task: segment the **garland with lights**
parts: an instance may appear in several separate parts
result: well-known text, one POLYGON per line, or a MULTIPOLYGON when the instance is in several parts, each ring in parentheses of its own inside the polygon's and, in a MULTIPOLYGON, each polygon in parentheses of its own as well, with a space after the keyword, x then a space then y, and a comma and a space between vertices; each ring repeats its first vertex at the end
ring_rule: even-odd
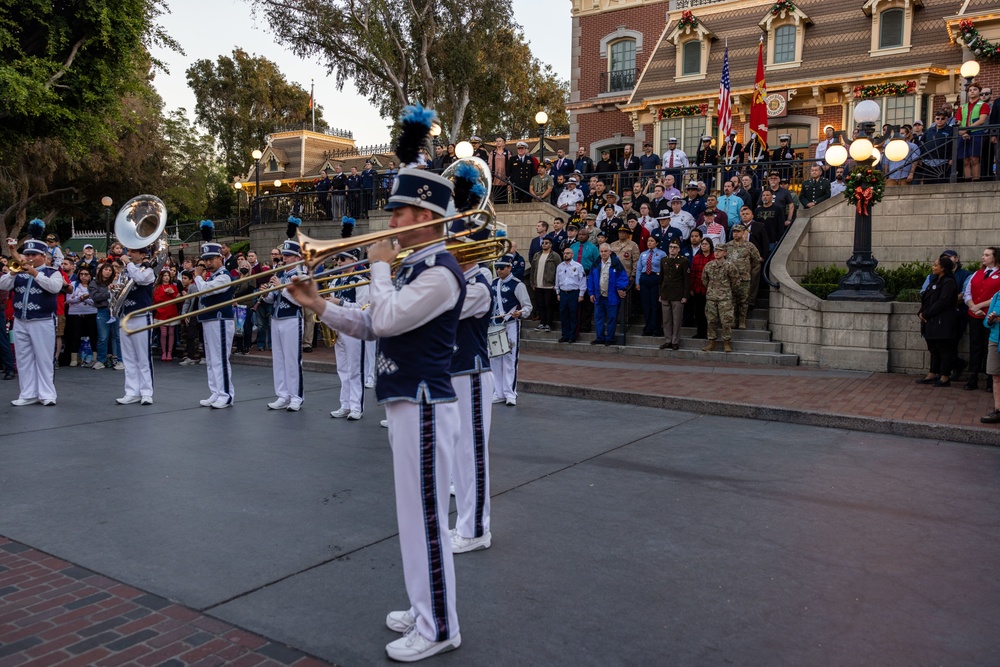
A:
POLYGON ((685 116, 702 116, 707 115, 708 104, 702 104, 700 105, 680 106, 674 107, 662 108, 657 111, 657 120, 667 119, 685 116))
POLYGON ((681 18, 678 23, 678 28, 683 29, 689 27, 693 29, 698 26, 698 21, 690 10, 685 10, 682 14, 681 18))
POLYGON ((791 0, 777 0, 772 7, 771 12, 773 16, 777 16, 781 11, 786 11, 791 12, 797 9, 791 0))
POLYGON ((916 81, 909 80, 904 84, 890 83, 886 82, 864 86, 855 86, 853 90, 853 95, 854 99, 869 99, 883 97, 899 97, 911 94, 915 94, 917 85, 916 81))
POLYGON ((846 188, 844 194, 850 204, 855 205, 858 214, 865 215, 869 214, 872 206, 882 201, 885 188, 886 177, 880 169, 870 166, 859 165, 854 167, 846 179, 846 188))
POLYGON ((992 43, 983 38, 971 20, 966 19, 959 22, 959 28, 961 32, 961 36, 955 40, 968 47, 979 59, 996 60, 1000 60, 1000 46, 992 43))

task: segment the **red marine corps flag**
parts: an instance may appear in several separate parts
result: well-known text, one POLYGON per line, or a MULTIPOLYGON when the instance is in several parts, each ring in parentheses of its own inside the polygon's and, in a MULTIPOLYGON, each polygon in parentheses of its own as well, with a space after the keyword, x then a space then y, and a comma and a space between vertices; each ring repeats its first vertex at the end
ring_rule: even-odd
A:
POLYGON ((768 116, 766 102, 766 88, 763 57, 763 37, 761 37, 759 48, 757 68, 755 85, 752 98, 750 116, 750 130, 757 138, 759 142, 758 156, 763 156, 767 150, 768 116))

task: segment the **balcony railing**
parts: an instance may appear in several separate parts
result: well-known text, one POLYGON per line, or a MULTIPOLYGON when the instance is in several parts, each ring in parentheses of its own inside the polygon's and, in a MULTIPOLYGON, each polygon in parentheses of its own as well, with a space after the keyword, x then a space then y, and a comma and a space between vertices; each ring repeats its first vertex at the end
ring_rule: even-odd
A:
POLYGON ((601 73, 599 94, 630 92, 635 86, 639 71, 637 67, 633 69, 621 70, 601 73))

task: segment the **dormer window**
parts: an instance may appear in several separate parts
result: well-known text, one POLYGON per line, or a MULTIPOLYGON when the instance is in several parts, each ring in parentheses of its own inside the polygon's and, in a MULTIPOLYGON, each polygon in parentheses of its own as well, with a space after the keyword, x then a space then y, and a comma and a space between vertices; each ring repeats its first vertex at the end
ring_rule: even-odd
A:
POLYGON ((689 11, 685 11, 671 33, 666 37, 667 41, 672 41, 676 48, 676 60, 675 81, 693 81, 705 79, 711 44, 716 35, 709 30, 689 11))
POLYGON ((801 9, 789 2, 777 2, 768 9, 766 16, 757 24, 767 35, 767 43, 766 70, 770 71, 796 68, 801 65, 806 25, 811 23, 810 19, 801 9))
POLYGON ((272 155, 269 160, 268 165, 268 171, 274 172, 278 172, 278 163, 275 157, 272 155))
POLYGON ((909 53, 912 47, 911 40, 915 8, 923 5, 923 0, 867 0, 862 9, 871 17, 872 23, 870 57, 909 53))

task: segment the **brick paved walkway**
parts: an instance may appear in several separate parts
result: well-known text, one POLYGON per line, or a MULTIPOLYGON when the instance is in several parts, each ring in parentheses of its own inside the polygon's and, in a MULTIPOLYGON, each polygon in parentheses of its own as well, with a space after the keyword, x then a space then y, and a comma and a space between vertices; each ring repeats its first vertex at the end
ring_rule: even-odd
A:
POLYGON ((156 596, 118 582, 0 536, 0 667, 85 666, 139 665, 145 667, 171 667, 228 665, 232 667, 317 667, 331 664, 156 596))

